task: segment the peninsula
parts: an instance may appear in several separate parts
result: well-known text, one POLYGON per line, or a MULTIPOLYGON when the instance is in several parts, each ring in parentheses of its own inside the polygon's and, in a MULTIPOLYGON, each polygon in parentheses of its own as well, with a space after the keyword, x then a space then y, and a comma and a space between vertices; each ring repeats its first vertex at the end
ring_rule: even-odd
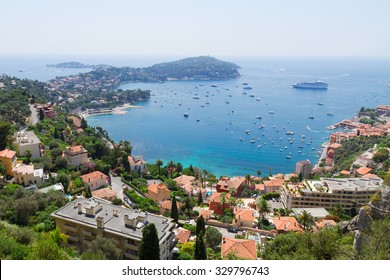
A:
POLYGON ((106 67, 109 65, 99 64, 98 65, 84 64, 79 62, 75 62, 74 61, 70 62, 64 62, 56 64, 47 64, 46 67, 57 68, 71 68, 75 69, 92 68, 94 69, 99 68, 106 67))
POLYGON ((131 82, 160 82, 180 80, 196 80, 200 81, 211 80, 223 80, 234 79, 240 77, 238 70, 240 67, 233 63, 222 61, 212 57, 206 56, 201 56, 197 57, 193 57, 171 62, 156 64, 152 66, 143 68, 121 67, 117 67, 107 66, 95 69, 90 72, 77 74, 77 75, 65 77, 58 77, 48 82, 48 87, 54 91, 62 91, 66 90, 81 93, 101 91, 107 91, 115 89, 121 84, 131 82))

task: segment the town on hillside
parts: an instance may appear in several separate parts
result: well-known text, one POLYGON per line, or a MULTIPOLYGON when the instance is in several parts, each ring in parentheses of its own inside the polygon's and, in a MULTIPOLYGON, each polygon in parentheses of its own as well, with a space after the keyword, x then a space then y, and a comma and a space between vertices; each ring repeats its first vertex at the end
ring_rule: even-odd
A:
MULTIPOLYGON (((371 224, 361 227, 363 216, 371 215, 368 208, 380 211, 381 207, 389 207, 388 192, 385 187, 390 181, 390 120, 390 105, 381 105, 374 109, 362 109, 355 118, 338 123, 332 128, 341 130, 331 134, 330 143, 325 143, 321 159, 313 166, 309 160, 297 162, 290 174, 274 174, 260 170, 255 173, 235 177, 223 176, 217 178, 206 170, 191 166, 187 167, 173 161, 149 163, 140 155, 133 155, 129 141, 115 143, 101 127, 91 128, 81 114, 70 114, 55 103, 33 103, 30 95, 31 114, 28 126, 13 126, 5 121, 1 122, 0 168, 2 237, 15 225, 28 227, 30 236, 20 248, 20 255, 2 251, 2 257, 40 259, 39 250, 31 251, 27 245, 45 247, 44 242, 55 242, 52 258, 109 259, 181 259, 249 259, 310 258, 314 259, 369 258, 375 253, 367 242, 376 237, 368 235, 364 239, 358 239, 371 224), (281 251, 286 238, 302 247, 302 238, 310 238, 313 245, 301 256, 294 251, 281 251), (330 252, 320 249, 326 245, 335 246, 330 252)), ((370 216, 373 226, 380 215, 370 216)), ((12 235, 4 239, 11 242, 12 235)))

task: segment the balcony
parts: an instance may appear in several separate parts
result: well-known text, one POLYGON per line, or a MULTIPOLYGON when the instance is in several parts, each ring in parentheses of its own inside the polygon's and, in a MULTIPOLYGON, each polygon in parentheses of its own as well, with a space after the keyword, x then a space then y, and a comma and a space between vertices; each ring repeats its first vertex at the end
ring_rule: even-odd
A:
POLYGON ((125 243, 125 249, 135 250, 138 251, 139 247, 138 245, 134 244, 130 244, 126 242, 125 243))
POLYGON ((79 236, 72 235, 68 235, 68 240, 74 242, 79 242, 80 240, 79 236))
POLYGON ((126 259, 137 260, 139 260, 139 257, 135 255, 125 252, 125 255, 126 259))
POLYGON ((69 224, 65 224, 64 223, 63 228, 67 231, 77 232, 78 230, 79 229, 75 226, 69 224))

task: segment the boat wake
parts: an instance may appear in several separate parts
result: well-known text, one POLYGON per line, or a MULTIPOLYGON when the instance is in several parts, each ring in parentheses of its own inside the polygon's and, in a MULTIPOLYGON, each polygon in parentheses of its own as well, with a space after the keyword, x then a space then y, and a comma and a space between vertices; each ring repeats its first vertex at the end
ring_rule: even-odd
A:
POLYGON ((313 132, 318 133, 321 131, 312 130, 310 127, 311 126, 306 126, 306 129, 313 132))

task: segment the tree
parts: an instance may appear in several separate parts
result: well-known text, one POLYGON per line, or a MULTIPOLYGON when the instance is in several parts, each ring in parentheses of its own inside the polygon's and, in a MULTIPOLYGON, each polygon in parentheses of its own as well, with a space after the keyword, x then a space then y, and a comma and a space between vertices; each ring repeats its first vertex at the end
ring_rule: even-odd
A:
POLYGON ((92 257, 94 258, 96 257, 101 260, 103 255, 105 259, 110 260, 118 260, 123 259, 123 253, 118 247, 110 238, 106 238, 99 234, 95 239, 88 244, 87 250, 83 254, 80 259, 88 259, 92 257))
POLYGON ((4 150, 6 146, 7 142, 7 139, 9 134, 11 130, 11 126, 9 122, 7 121, 0 121, 0 150, 4 150))
POLYGON ((26 161, 23 163, 27 164, 30 164, 31 160, 32 154, 30 150, 26 150, 25 153, 26 161))
POLYGON ((174 162, 172 161, 173 160, 169 161, 167 166, 168 172, 170 177, 172 177, 172 174, 175 169, 176 166, 174 162))
POLYGON ((304 228, 306 232, 309 228, 310 231, 315 222, 313 216, 305 210, 303 210, 299 216, 297 218, 298 220, 302 225, 304 228))
POLYGON ((86 121, 84 117, 82 117, 80 123, 80 128, 85 129, 88 127, 87 121, 86 121))
POLYGON ((265 215, 271 212, 272 211, 271 207, 266 200, 261 197, 262 198, 258 199, 257 204, 256 204, 259 215, 262 221, 263 220, 265 219, 265 215))
POLYGON ((260 169, 258 170, 256 171, 258 172, 256 172, 259 178, 261 176, 262 172, 260 169))
POLYGON ((250 184, 252 180, 252 178, 251 174, 247 174, 246 176, 245 174, 245 178, 247 185, 251 185, 250 184))
POLYGON ((142 232, 142 236, 141 243, 139 250, 139 259, 142 260, 159 260, 160 258, 160 254, 159 241, 156 226, 152 223, 151 223, 146 226, 142 232))
POLYGON ((42 121, 44 120, 45 116, 43 109, 41 108, 39 111, 39 120, 42 121))
POLYGON ((204 242, 204 236, 203 231, 200 231, 199 236, 198 234, 196 239, 195 246, 195 251, 194 256, 195 260, 205 260, 207 259, 206 248, 204 242))
POLYGON ((156 164, 158 168, 158 173, 160 176, 160 171, 161 167, 163 164, 163 163, 159 158, 156 162, 156 164))
POLYGON ((203 199, 201 191, 199 191, 198 194, 198 201, 197 202, 198 206, 202 205, 203 201, 203 199))
POLYGON ((205 238, 206 242, 207 245, 214 249, 221 243, 222 235, 218 229, 214 227, 209 226, 206 230, 205 238))
POLYGON ((197 236, 202 232, 204 233, 206 231, 205 228, 205 223, 204 219, 202 215, 200 215, 197 220, 196 223, 196 236, 197 236))
POLYGON ((173 196, 172 201, 171 212, 170 217, 177 223, 178 223, 178 219, 179 217, 177 205, 176 198, 177 197, 173 196))

